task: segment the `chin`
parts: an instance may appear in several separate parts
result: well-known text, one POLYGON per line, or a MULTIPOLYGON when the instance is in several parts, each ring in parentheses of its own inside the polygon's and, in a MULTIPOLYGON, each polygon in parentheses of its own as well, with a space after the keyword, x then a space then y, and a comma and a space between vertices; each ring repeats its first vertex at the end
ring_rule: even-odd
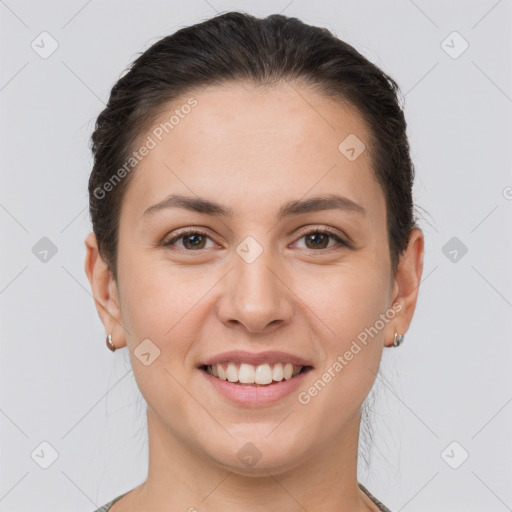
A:
POLYGON ((281 474, 297 466, 307 457, 305 444, 307 439, 299 440, 295 439, 284 431, 281 436, 274 433, 267 435, 271 430, 265 424, 265 433, 259 435, 254 433, 254 425, 244 425, 246 431, 239 431, 236 436, 228 441, 209 446, 206 451, 214 461, 225 469, 240 475, 256 477, 281 474))

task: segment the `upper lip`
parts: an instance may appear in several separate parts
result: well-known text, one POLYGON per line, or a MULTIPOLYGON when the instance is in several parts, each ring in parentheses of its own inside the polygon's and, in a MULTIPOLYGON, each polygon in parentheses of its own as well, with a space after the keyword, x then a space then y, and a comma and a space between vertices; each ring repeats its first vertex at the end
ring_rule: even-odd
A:
POLYGON ((205 366, 210 366, 219 363, 226 363, 230 362, 239 363, 245 363, 253 365, 257 365, 267 363, 290 363, 301 366, 312 366, 310 362, 298 356, 282 351, 268 351, 256 353, 245 351, 230 351, 215 355, 206 359, 198 364, 198 367, 205 366))

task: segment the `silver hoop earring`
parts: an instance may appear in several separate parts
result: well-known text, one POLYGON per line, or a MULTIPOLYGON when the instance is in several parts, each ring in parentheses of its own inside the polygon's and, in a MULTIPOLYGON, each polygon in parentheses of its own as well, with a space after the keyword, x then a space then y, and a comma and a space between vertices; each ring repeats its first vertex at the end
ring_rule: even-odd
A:
POLYGON ((111 334, 108 334, 106 340, 107 347, 112 351, 114 352, 116 349, 116 348, 113 343, 112 340, 111 334))
POLYGON ((404 335, 400 335, 396 332, 395 331, 393 344, 394 348, 399 346, 403 343, 404 339, 404 335))

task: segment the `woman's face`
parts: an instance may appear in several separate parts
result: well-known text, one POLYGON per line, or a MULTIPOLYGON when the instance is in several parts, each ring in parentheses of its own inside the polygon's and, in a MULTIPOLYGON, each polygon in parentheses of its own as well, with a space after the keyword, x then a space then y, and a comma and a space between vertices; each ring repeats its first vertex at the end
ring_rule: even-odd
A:
POLYGON ((115 326, 113 337, 118 347, 127 342, 136 380, 148 405, 149 420, 157 430, 213 463, 241 472, 254 465, 278 472, 296 466, 312 456, 319 456, 357 429, 361 405, 374 382, 384 344, 391 344, 395 331, 404 332, 408 325, 395 301, 399 287, 391 272, 387 235, 385 197, 371 170, 368 130, 357 111, 299 87, 284 84, 262 92, 242 85, 209 87, 173 103, 136 146, 148 146, 123 199, 119 230, 118 267, 119 320, 126 332, 115 326), (279 364, 303 362, 309 371, 268 385, 242 385, 208 374, 202 366, 212 360, 220 362, 230 378, 280 378, 279 364), (167 203, 162 203, 171 196, 184 196, 167 203), (186 236, 185 229, 201 233, 186 236), (214 202, 220 209, 205 206, 214 202))

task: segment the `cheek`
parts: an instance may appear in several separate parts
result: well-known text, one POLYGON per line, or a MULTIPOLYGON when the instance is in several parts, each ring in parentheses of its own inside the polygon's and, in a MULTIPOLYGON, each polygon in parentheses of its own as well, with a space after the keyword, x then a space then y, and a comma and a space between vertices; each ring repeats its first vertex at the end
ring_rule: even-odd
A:
POLYGON ((313 423, 312 428, 325 429, 327 437, 336 435, 339 431, 340 425, 356 417, 375 380, 382 354, 384 329, 373 331, 372 329, 385 311, 386 289, 380 283, 382 279, 377 274, 369 272, 367 267, 366 274, 337 272, 330 280, 325 280, 323 289, 316 280, 316 286, 311 282, 312 301, 308 304, 321 321, 316 321, 318 328, 318 349, 322 354, 322 363, 315 376, 301 392, 297 399, 306 412, 316 410, 315 414, 308 415, 305 421, 313 423), (329 417, 335 419, 327 426, 321 424, 319 418, 329 417))
POLYGON ((315 324, 319 326, 318 337, 318 351, 322 351, 322 365, 317 370, 315 377, 300 392, 297 398, 300 405, 304 426, 314 431, 322 431, 324 439, 332 439, 339 434, 340 429, 358 416, 362 404, 373 386, 380 362, 383 346, 383 329, 376 333, 370 331, 385 309, 385 287, 380 284, 381 277, 365 268, 365 273, 353 272, 351 267, 350 273, 337 272, 330 280, 326 280, 322 288, 317 280, 316 288, 312 282, 312 303, 308 304, 320 318, 315 324), (329 417, 332 421, 324 422, 329 417))
POLYGON ((387 276, 379 271, 379 266, 372 267, 363 262, 360 266, 355 264, 337 268, 327 279, 308 279, 301 293, 304 297, 308 297, 308 305, 314 314, 310 316, 318 327, 319 350, 323 353, 322 368, 318 371, 325 377, 320 377, 330 389, 324 396, 335 403, 340 407, 348 407, 362 401, 371 388, 377 372, 383 348, 385 328, 389 323, 380 319, 386 314, 387 300, 387 276))
POLYGON ((197 337, 201 325, 194 313, 199 291, 196 283, 196 294, 193 289, 194 283, 188 286, 175 277, 158 272, 155 266, 148 265, 144 273, 133 272, 130 279, 123 282, 122 310, 124 318, 129 319, 127 341, 134 376, 141 393, 147 402, 155 410, 172 410, 177 408, 182 398, 182 388, 178 383, 186 383, 184 367, 190 346, 197 337), (144 353, 149 353, 149 358, 144 360, 144 353), (162 393, 162 388, 168 391, 162 393))
POLYGON ((124 306, 130 317, 132 330, 131 335, 135 343, 137 335, 154 339, 159 346, 173 342, 174 350, 179 350, 179 345, 174 342, 184 338, 184 328, 193 330, 193 326, 198 324, 189 324, 194 315, 194 307, 204 293, 204 286, 199 286, 197 280, 188 282, 175 276, 163 274, 148 266, 148 270, 141 276, 135 278, 125 285, 126 296, 125 297, 124 306))
MULTIPOLYGON (((194 289, 197 288, 191 276, 187 279, 187 272, 178 267, 174 268, 165 259, 160 248, 151 249, 141 246, 133 239, 129 244, 130 234, 126 234, 120 237, 119 261, 118 263, 122 284, 123 306, 130 319, 134 331, 150 329, 155 339, 160 339, 186 311, 186 306, 195 296, 194 289)), ((145 336, 149 335, 148 331, 145 336)))
POLYGON ((355 339, 360 332, 374 324, 380 314, 385 312, 387 296, 387 277, 380 272, 378 266, 371 266, 362 257, 360 262, 355 260, 331 269, 325 272, 303 274, 308 278, 302 278, 295 289, 300 291, 296 294, 303 299, 314 314, 321 320, 325 327, 324 332, 343 343, 351 339, 355 339))

